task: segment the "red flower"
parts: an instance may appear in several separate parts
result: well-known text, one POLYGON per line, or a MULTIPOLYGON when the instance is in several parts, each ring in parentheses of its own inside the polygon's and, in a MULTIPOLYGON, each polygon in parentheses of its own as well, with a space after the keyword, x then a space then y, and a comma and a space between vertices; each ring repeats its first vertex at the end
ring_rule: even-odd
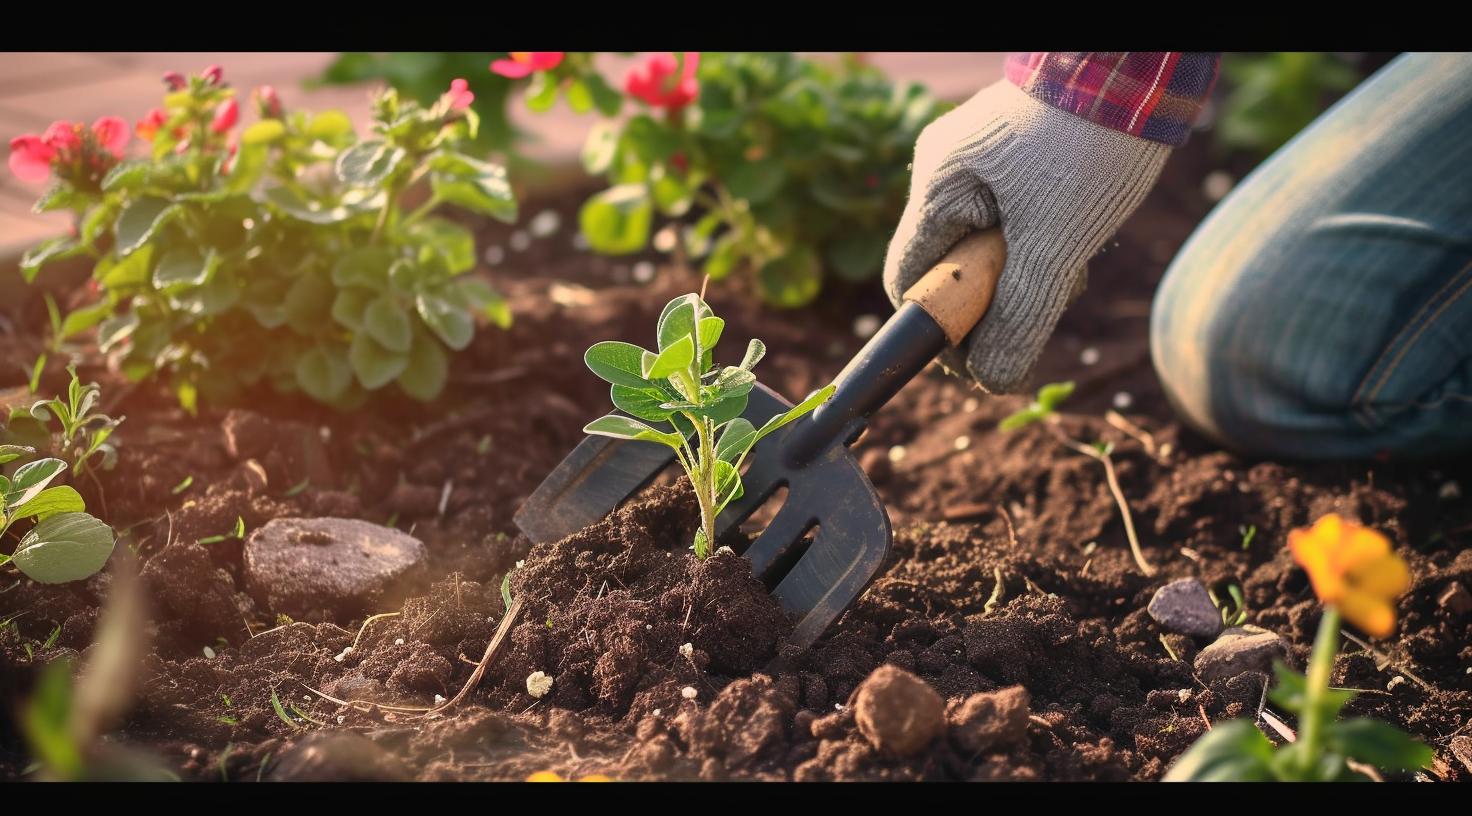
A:
POLYGON ((183 90, 186 86, 186 81, 184 76, 175 71, 169 71, 163 75, 162 80, 170 90, 175 91, 183 90))
POLYGON ((625 81, 625 92, 641 100, 652 107, 676 110, 690 103, 697 97, 699 88, 696 76, 699 60, 699 52, 685 52, 683 68, 673 52, 653 53, 640 65, 631 70, 625 81))
POLYGON ((56 151, 39 136, 31 134, 14 137, 10 142, 9 168, 14 175, 24 181, 33 183, 46 181, 50 174, 50 163, 56 151))
POLYGON ((253 95, 259 114, 263 118, 279 119, 282 115, 283 108, 278 94, 274 87, 269 85, 264 85, 255 89, 253 95))
POLYGON ((104 116, 95 121, 92 128, 93 133, 102 147, 117 158, 121 158, 130 137, 129 127, 124 119, 114 116, 104 116))
POLYGON ((222 81, 223 75, 222 67, 216 64, 212 64, 206 68, 202 76, 210 85, 218 85, 222 81))
POLYGON ((237 123, 239 115, 239 108, 237 100, 232 97, 224 102, 216 111, 210 126, 211 130, 216 133, 225 133, 237 123))
POLYGON ((154 108, 141 120, 136 125, 136 131, 140 138, 151 142, 157 132, 167 120, 168 116, 167 112, 160 108, 154 108))
POLYGON ((462 78, 457 78, 451 81, 450 89, 444 96, 450 100, 450 109, 458 111, 470 107, 474 99, 474 95, 468 88, 468 82, 462 78))
POLYGON ((533 73, 551 70, 560 65, 564 58, 566 52, 510 52, 510 59, 499 59, 491 62, 490 71, 507 78, 518 79, 526 77, 533 73))
POLYGON ((80 125, 64 121, 57 121, 52 123, 42 135, 41 139, 48 145, 58 152, 66 152, 73 151, 81 146, 80 125))

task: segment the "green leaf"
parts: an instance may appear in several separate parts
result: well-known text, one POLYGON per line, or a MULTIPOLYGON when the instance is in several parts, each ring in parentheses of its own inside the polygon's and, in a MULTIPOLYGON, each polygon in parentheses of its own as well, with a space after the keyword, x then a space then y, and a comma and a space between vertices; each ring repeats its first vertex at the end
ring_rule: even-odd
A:
MULTIPOLYGON (((722 398, 713 403, 702 406, 685 408, 686 412, 695 416, 708 418, 717 426, 723 425, 741 416, 745 411, 749 398, 749 394, 741 393, 722 398)), ((684 419, 677 414, 672 417, 672 421, 684 419)), ((678 427, 680 422, 675 422, 678 427)))
POLYGON ((240 145, 245 146, 274 143, 285 135, 286 131, 285 125, 280 120, 272 119, 264 119, 256 122, 243 130, 240 136, 240 145))
POLYGON ((295 380, 305 393, 322 403, 331 403, 345 394, 351 382, 353 373, 346 350, 338 346, 317 345, 298 357, 294 369, 295 380))
POLYGON ((595 344, 589 348, 585 354, 585 363, 591 371, 604 380, 610 383, 637 389, 647 389, 653 386, 643 377, 642 358, 647 352, 639 346, 619 341, 604 341, 595 344))
POLYGON ((1004 418, 998 425, 1000 431, 1009 432, 1042 420, 1046 418, 1047 413, 1039 410, 1033 405, 1019 410, 1004 418))
POLYGON ((750 421, 739 417, 730 422, 725 428, 716 446, 715 451, 718 459, 733 464, 752 448, 757 440, 756 430, 750 421))
POLYGON ((340 110, 327 110, 314 115, 305 130, 306 135, 312 139, 330 143, 334 143, 342 137, 353 133, 353 126, 350 118, 340 110))
POLYGON ((698 185, 680 177, 662 165, 656 165, 651 172, 650 189, 653 201, 660 212, 664 215, 677 218, 686 214, 692 205, 698 185))
POLYGON ((593 107, 593 99, 591 91, 581 79, 573 79, 565 88, 565 98, 571 110, 577 113, 588 113, 593 107))
POLYGON ((623 99, 622 93, 608 85, 601 75, 596 73, 591 73, 582 78, 592 97, 594 105, 603 116, 613 118, 621 111, 623 99))
POLYGON ((85 773, 85 761, 72 729, 72 668, 70 660, 63 658, 46 664, 37 679, 30 699, 26 704, 22 725, 32 752, 46 767, 55 779, 70 781, 79 780, 85 773))
POLYGON ((737 164, 723 177, 729 194, 739 199, 744 199, 752 204, 762 203, 772 198, 781 188, 787 177, 786 170, 781 160, 773 158, 767 158, 754 161, 746 161, 737 164))
POLYGON ((1071 396, 1075 389, 1075 384, 1072 380, 1064 382, 1047 384, 1040 388, 1037 394, 1037 403, 1045 411, 1052 412, 1062 403, 1071 396))
POLYGON ((618 124, 612 121, 605 120, 597 123, 590 129, 581 150, 580 157, 584 168, 589 174, 600 175, 607 171, 617 153, 621 134, 621 130, 618 124))
POLYGON ((187 246, 170 249, 160 259, 153 273, 153 286, 160 290, 180 286, 199 286, 207 282, 219 262, 217 254, 211 249, 206 255, 202 255, 195 249, 187 246))
POLYGON ((584 433, 628 440, 657 442, 678 450, 683 444, 683 438, 679 433, 662 432, 650 427, 635 419, 611 414, 595 420, 584 427, 584 433))
POLYGON ((821 268, 814 253, 806 246, 793 249, 783 256, 768 262, 759 271, 759 280, 762 297, 768 302, 782 308, 793 308, 805 305, 815 298, 821 287, 821 268))
POLYGON ((475 240, 473 234, 466 227, 443 218, 430 217, 416 223, 410 228, 410 232, 415 238, 423 241, 442 257, 451 274, 456 275, 475 267, 475 240))
POLYGON ((476 278, 466 278, 457 282, 460 293, 472 311, 484 317, 499 328, 506 329, 511 326, 512 316, 508 301, 484 281, 476 278))
POLYGON ((349 360, 359 383, 366 389, 374 390, 383 386, 394 380, 403 373, 408 364, 409 358, 407 353, 388 349, 384 347, 365 332, 355 335, 349 350, 349 360))
POLYGON ((76 256, 86 250, 84 246, 67 236, 61 236, 47 240, 23 254, 19 266, 23 277, 27 283, 32 283, 43 266, 47 263, 76 256))
POLYGON ((335 299, 334 287, 325 275, 306 273, 299 276, 287 292, 283 302, 286 318, 290 325, 302 334, 313 335, 320 331, 335 299))
POLYGON ((378 296, 374 291, 360 288, 343 288, 337 292, 330 310, 334 320, 342 326, 356 331, 361 329, 367 308, 378 296))
POLYGON ((346 149, 338 156, 335 167, 338 178, 346 184, 359 187, 379 187, 407 155, 404 149, 378 139, 360 142, 346 149))
POLYGON ((685 336, 662 350, 643 373, 645 379, 665 379, 677 372, 688 368, 694 359, 694 339, 689 333, 685 336))
POLYGON ((104 177, 101 183, 101 188, 104 192, 125 191, 136 191, 148 180, 152 165, 149 161, 137 160, 131 160, 120 163, 112 168, 104 177))
POLYGON ((389 351, 408 352, 413 344, 412 326, 408 312, 396 300, 384 294, 369 304, 363 315, 363 329, 389 351))
POLYGON ((407 366, 399 376, 397 381, 401 388, 413 398, 426 402, 433 400, 442 392, 448 378, 449 366, 448 354, 436 339, 423 331, 414 335, 407 366))
POLYGON ((69 339, 97 325, 112 314, 112 305, 105 300, 89 307, 80 308, 68 314, 62 324, 60 335, 60 339, 69 339))
POLYGON ((1331 723, 1325 730, 1325 741, 1331 750, 1389 772, 1406 771, 1429 767, 1434 757, 1434 750, 1387 723, 1365 718, 1353 718, 1331 723))
POLYGON ((604 254, 621 255, 637 252, 643 249, 648 241, 653 215, 653 208, 644 184, 622 184, 596 194, 582 206, 579 215, 580 228, 594 251, 604 254))
POLYGON ((459 351, 467 347, 473 338, 474 332, 474 321, 465 310, 444 297, 431 292, 422 292, 416 298, 416 309, 426 325, 451 349, 459 351))
POLYGON ((112 529, 99 520, 83 512, 63 512, 49 517, 39 523, 23 537, 14 554, 12 561, 22 572, 35 581, 49 584, 69 582, 88 578, 102 568, 111 554, 115 541, 112 529))
MULTIPOLYGON (((35 454, 35 449, 29 446, 9 444, 0 444, 0 464, 4 464, 19 458, 24 455, 35 454)), ((9 490, 9 481, 7 478, 4 488, 0 488, 0 496, 9 490)))
POLYGON ((715 463, 715 494, 717 501, 717 513, 730 502, 740 498, 744 491, 739 472, 732 463, 718 459, 715 463))
POLYGON ((153 196, 146 196, 135 201, 122 211, 115 226, 117 243, 116 251, 119 256, 125 257, 143 246, 158 230, 181 212, 181 207, 165 199, 153 196))
POLYGON ((774 432, 789 423, 812 411, 828 400, 836 390, 836 385, 830 384, 813 392, 800 403, 782 414, 769 419, 757 432, 757 441, 774 432))
POLYGON ((12 518, 17 519, 34 517, 40 522, 51 516, 66 512, 80 512, 85 510, 85 504, 79 493, 70 486, 62 485, 44 489, 32 499, 13 509, 8 515, 12 518))
POLYGON ((387 250, 380 248, 364 247, 348 251, 334 265, 331 275, 332 283, 339 287, 359 286, 377 291, 382 291, 388 288, 388 271, 395 257, 387 250))
MULTIPOLYGON (((1304 675, 1293 670, 1281 660, 1275 660, 1273 666, 1276 679, 1275 686, 1269 693, 1269 699, 1293 714, 1305 715, 1308 704, 1307 680, 1304 675)), ((1332 720, 1344 706, 1355 696, 1355 692, 1342 689, 1327 688, 1321 694, 1322 716, 1327 720, 1332 720)))
POLYGON ((757 339, 751 339, 743 359, 739 367, 750 372, 754 367, 764 356, 766 352, 766 348, 763 342, 757 339))
POLYGON ((679 138, 670 126, 658 122, 646 114, 640 114, 633 117, 624 125, 622 142, 643 164, 651 165, 665 161, 679 148, 679 138))
POLYGON ((668 421, 672 412, 660 406, 666 401, 666 396, 660 391, 650 388, 637 388, 616 384, 611 387, 611 399, 616 408, 645 421, 656 422, 668 421))
MULTIPOLYGON (((700 348, 705 352, 711 352, 718 343, 725 325, 725 321, 717 316, 703 317, 700 321, 698 335, 700 348)), ((703 369, 709 366, 702 366, 703 369)))
POLYGON ((557 95, 557 83, 549 72, 540 72, 533 75, 532 79, 527 88, 525 100, 528 108, 535 112, 544 112, 550 109, 555 103, 557 95))
POLYGON ((28 502, 42 492, 48 483, 61 473, 67 466, 65 462, 56 458, 44 458, 20 466, 11 477, 11 484, 0 505, 6 509, 12 509, 28 502))
POLYGON ((662 350, 681 339, 690 335, 695 331, 697 315, 703 320, 712 313, 709 306, 704 303, 697 294, 691 293, 676 297, 666 304, 657 320, 657 332, 658 348, 662 350))
POLYGON ((294 191, 284 187, 274 187, 263 192, 264 200, 292 219, 320 226, 341 223, 361 214, 380 211, 387 197, 381 190, 355 198, 345 195, 339 204, 328 206, 319 201, 304 199, 294 191))
POLYGON ((712 385, 717 392, 725 396, 730 396, 749 393, 756 381, 755 375, 748 370, 739 367, 729 366, 723 369, 720 374, 712 385))
POLYGON ((1178 758, 1163 778, 1167 782, 1275 781, 1270 764, 1273 757, 1273 745, 1250 721, 1241 719, 1218 723, 1178 758))
POLYGON ((35 203, 32 208, 32 212, 39 213, 70 208, 77 200, 76 190, 69 184, 64 182, 58 182, 51 185, 35 203))
POLYGON ((517 204, 504 169, 490 164, 491 169, 481 175, 468 178, 437 173, 432 175, 431 184, 434 194, 445 201, 475 212, 509 223, 516 221, 518 211, 517 204))

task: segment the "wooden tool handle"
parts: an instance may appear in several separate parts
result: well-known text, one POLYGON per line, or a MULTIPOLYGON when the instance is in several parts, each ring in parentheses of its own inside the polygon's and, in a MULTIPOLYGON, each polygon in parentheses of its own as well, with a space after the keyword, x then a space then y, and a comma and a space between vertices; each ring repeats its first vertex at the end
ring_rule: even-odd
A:
POLYGON ((984 316, 991 303, 998 280, 1005 266, 1006 248, 1001 228, 994 228, 969 235, 958 243, 918 281, 905 292, 903 301, 916 303, 941 327, 952 346, 957 346, 984 316))

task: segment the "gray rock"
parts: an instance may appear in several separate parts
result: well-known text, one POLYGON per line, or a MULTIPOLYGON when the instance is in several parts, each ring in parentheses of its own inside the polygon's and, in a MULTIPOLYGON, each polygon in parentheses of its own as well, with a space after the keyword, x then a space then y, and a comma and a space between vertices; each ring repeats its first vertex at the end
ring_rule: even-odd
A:
POLYGON ((1196 672, 1206 682, 1222 679, 1228 679, 1249 671, 1263 672, 1271 676, 1273 660, 1287 657, 1286 643, 1276 634, 1255 626, 1248 625, 1224 630, 1216 640, 1197 654, 1193 664, 1196 672))
POLYGON ((399 589, 418 571, 427 553, 421 541, 395 529, 355 519, 325 518, 310 519, 284 518, 271 521, 251 533, 244 547, 244 572, 248 590, 271 611, 306 620, 322 617, 349 618, 377 611, 394 597, 399 589))
POLYGON ((267 776, 270 781, 315 782, 386 781, 408 781, 413 777, 402 761, 367 738, 350 731, 312 732, 298 740, 282 754, 267 776))
POLYGON ((1147 607, 1148 614, 1162 627, 1169 631, 1200 637, 1211 637, 1222 630, 1221 613, 1212 601, 1206 588, 1194 578, 1183 578, 1167 584, 1156 591, 1147 607))

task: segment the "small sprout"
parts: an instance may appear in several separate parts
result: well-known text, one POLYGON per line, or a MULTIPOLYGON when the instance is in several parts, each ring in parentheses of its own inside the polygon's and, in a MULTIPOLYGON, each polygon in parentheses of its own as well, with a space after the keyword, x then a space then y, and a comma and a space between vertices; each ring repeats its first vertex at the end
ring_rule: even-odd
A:
POLYGON ((697 698, 698 694, 697 690, 692 686, 687 686, 681 689, 681 696, 687 700, 693 700, 697 698))
POLYGON ((1048 420, 1055 414, 1057 406, 1070 397, 1075 389, 1075 384, 1071 381, 1046 384, 1037 392, 1035 400, 1026 407, 1004 418, 999 425, 999 429, 1005 432, 1012 431, 1033 423, 1048 420))
POLYGON ((172 488, 171 493, 174 495, 178 495, 188 489, 194 483, 194 477, 190 475, 184 478, 179 484, 172 488))
POLYGON ((205 646, 202 650, 203 656, 207 659, 214 659, 216 656, 214 649, 209 646, 205 646))
POLYGON ((688 659, 692 657, 693 653, 693 643, 686 642, 679 647, 679 651, 680 655, 688 659))
POLYGON ((1239 525, 1239 532, 1241 535, 1241 549, 1245 551, 1249 548, 1251 543, 1257 532, 1256 525, 1239 525))
POLYGON ((542 671, 535 671, 526 677, 526 686, 528 694, 534 698, 540 699, 550 691, 553 685, 553 678, 542 671))
POLYGON ((659 443, 671 448, 689 478, 700 512, 700 525, 692 544, 696 557, 704 560, 715 547, 715 521, 723 509, 743 494, 740 470, 748 453, 761 439, 808 413, 829 399, 837 388, 831 384, 815 391, 790 410, 771 418, 758 428, 742 415, 757 379, 751 370, 766 353, 765 343, 752 339, 739 366, 715 367, 713 353, 725 325, 698 294, 690 293, 669 301, 657 322, 657 352, 619 341, 599 342, 587 350, 584 361, 594 373, 611 384, 611 400, 618 411, 585 425, 584 432, 618 439, 659 443))
POLYGON ((197 544, 206 545, 219 543, 231 539, 244 539, 246 532, 245 524, 242 517, 238 516, 237 521, 231 533, 212 536, 197 540, 197 544))
MULTIPOLYGON (((512 604, 513 600, 510 589, 510 571, 503 578, 500 589, 504 607, 505 609, 509 610, 512 604)), ((518 567, 520 566, 520 562, 518 562, 518 567)))
POLYGON ((300 482, 290 488, 285 492, 284 496, 288 498, 294 497, 300 494, 310 486, 310 477, 306 477, 300 482))

